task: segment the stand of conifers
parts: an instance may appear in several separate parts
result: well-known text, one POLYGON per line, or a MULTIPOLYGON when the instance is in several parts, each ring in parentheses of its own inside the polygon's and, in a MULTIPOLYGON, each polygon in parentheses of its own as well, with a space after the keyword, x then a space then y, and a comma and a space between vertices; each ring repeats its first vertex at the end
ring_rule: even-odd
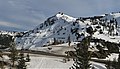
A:
POLYGON ((26 69, 26 65, 27 67, 26 62, 30 62, 30 58, 29 54, 26 54, 23 52, 22 51, 23 50, 25 49, 21 49, 21 52, 20 50, 19 52, 16 48, 16 44, 12 41, 11 41, 9 46, 8 49, 9 52, 6 54, 5 55, 3 50, 3 53, 1 50, 0 55, 0 59, 1 57, 0 63, 0 67, 1 69, 5 69, 5 67, 9 68, 10 69, 26 69), (7 59, 3 58, 3 56, 6 56, 10 58, 6 61, 5 60, 7 59))

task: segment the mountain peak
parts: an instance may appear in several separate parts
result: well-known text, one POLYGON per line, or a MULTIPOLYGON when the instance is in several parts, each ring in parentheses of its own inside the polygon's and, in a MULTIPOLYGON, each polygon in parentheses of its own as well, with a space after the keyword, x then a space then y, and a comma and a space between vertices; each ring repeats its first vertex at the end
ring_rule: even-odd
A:
POLYGON ((56 15, 56 16, 59 20, 60 18, 69 22, 72 22, 76 20, 76 18, 72 17, 61 12, 58 12, 56 15))

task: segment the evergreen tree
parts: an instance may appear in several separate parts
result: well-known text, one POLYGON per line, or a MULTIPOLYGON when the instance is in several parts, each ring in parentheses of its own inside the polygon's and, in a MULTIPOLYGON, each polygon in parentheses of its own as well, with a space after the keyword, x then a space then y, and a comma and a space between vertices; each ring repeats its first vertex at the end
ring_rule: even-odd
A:
POLYGON ((18 66, 17 64, 17 69, 26 69, 26 66, 28 65, 25 64, 26 60, 25 61, 24 53, 21 52, 19 55, 18 66))
POLYGON ((29 54, 27 54, 26 61, 26 62, 30 62, 30 58, 29 54))
POLYGON ((26 57, 25 56, 23 52, 24 48, 23 50, 23 46, 22 48, 18 58, 18 62, 17 69, 26 69, 26 65, 27 67, 26 62, 30 62, 30 57, 28 53, 26 57))
POLYGON ((69 47, 71 43, 70 36, 69 34, 68 38, 67 42, 68 40, 68 45, 69 47))
POLYGON ((90 34, 91 36, 94 32, 93 31, 93 29, 90 25, 87 29, 86 27, 86 32, 90 34))
POLYGON ((1 44, 0 48, 3 49, 8 48, 10 45, 11 40, 12 42, 12 36, 4 34, 0 34, 0 46, 1 44))
POLYGON ((119 55, 118 60, 117 62, 115 58, 113 61, 111 61, 109 60, 106 64, 106 68, 109 69, 120 69, 120 53, 119 55))
POLYGON ((0 52, 0 57, 2 60, 0 62, 0 68, 3 69, 4 69, 4 60, 3 55, 1 50, 0 52))
POLYGON ((55 37, 54 40, 53 45, 56 45, 57 43, 57 41, 55 37))
POLYGON ((15 62, 17 61, 18 57, 18 52, 15 46, 16 46, 14 42, 11 42, 11 45, 9 51, 10 51, 10 55, 9 56, 12 63, 12 66, 15 67, 15 62))
POLYGON ((120 69, 118 65, 118 61, 117 63, 116 59, 114 59, 111 64, 111 69, 120 69))
POLYGON ((79 43, 75 49, 76 51, 75 57, 73 58, 74 62, 73 66, 69 69, 89 69, 90 68, 90 64, 89 61, 91 57, 90 56, 89 51, 88 53, 88 48, 90 44, 90 37, 87 37, 83 39, 81 43, 79 43))
POLYGON ((112 61, 108 60, 105 66, 106 66, 107 69, 111 69, 111 62, 112 61))
POLYGON ((116 22, 115 26, 117 29, 118 23, 116 19, 115 20, 115 24, 116 22))
POLYGON ((118 63, 118 68, 120 69, 120 54, 119 52, 118 63))

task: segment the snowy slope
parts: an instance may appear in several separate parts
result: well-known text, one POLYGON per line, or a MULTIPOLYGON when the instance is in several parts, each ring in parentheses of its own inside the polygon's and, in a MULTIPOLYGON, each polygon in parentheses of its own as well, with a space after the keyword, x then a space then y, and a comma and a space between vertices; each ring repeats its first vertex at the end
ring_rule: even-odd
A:
MULTIPOLYGON (((41 56, 35 55, 32 56, 31 54, 31 62, 29 63, 28 64, 27 68, 30 69, 69 69, 73 64, 72 58, 71 60, 66 62, 66 63, 62 60, 65 58, 59 57, 46 56, 42 56, 41 54, 41 56)), ((105 64, 94 62, 91 61, 92 62, 89 62, 93 64, 91 65, 95 67, 95 69, 106 69, 105 64)))
POLYGON ((70 65, 71 67, 73 63, 73 61, 70 61, 66 63, 64 63, 63 58, 56 57, 44 56, 34 56, 36 57, 32 56, 31 57, 31 61, 28 66, 28 69, 69 69, 70 65))
POLYGON ((92 28, 93 36, 94 38, 101 39, 112 42, 119 43, 119 38, 120 40, 119 33, 119 24, 118 26, 119 21, 119 17, 120 13, 107 14, 100 16, 88 17, 82 18, 84 17, 76 18, 72 17, 60 12, 58 13, 57 14, 53 16, 48 18, 44 23, 42 23, 32 30, 28 31, 23 37, 17 38, 16 39, 16 44, 17 42, 19 49, 22 46, 27 49, 31 48, 40 47, 44 46, 51 45, 55 42, 62 43, 67 43, 69 38, 71 42, 76 42, 81 41, 83 37, 91 35, 90 34, 90 28, 92 28))

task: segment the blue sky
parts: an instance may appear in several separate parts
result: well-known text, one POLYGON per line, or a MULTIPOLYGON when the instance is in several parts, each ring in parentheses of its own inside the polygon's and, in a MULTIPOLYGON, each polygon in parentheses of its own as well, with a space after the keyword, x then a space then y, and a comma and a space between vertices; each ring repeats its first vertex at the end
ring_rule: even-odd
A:
POLYGON ((0 0, 0 30, 17 30, 21 31, 28 30, 32 29, 44 21, 44 20, 60 11, 74 17, 86 16, 90 16, 99 15, 112 12, 116 12, 120 11, 120 0, 0 0))

